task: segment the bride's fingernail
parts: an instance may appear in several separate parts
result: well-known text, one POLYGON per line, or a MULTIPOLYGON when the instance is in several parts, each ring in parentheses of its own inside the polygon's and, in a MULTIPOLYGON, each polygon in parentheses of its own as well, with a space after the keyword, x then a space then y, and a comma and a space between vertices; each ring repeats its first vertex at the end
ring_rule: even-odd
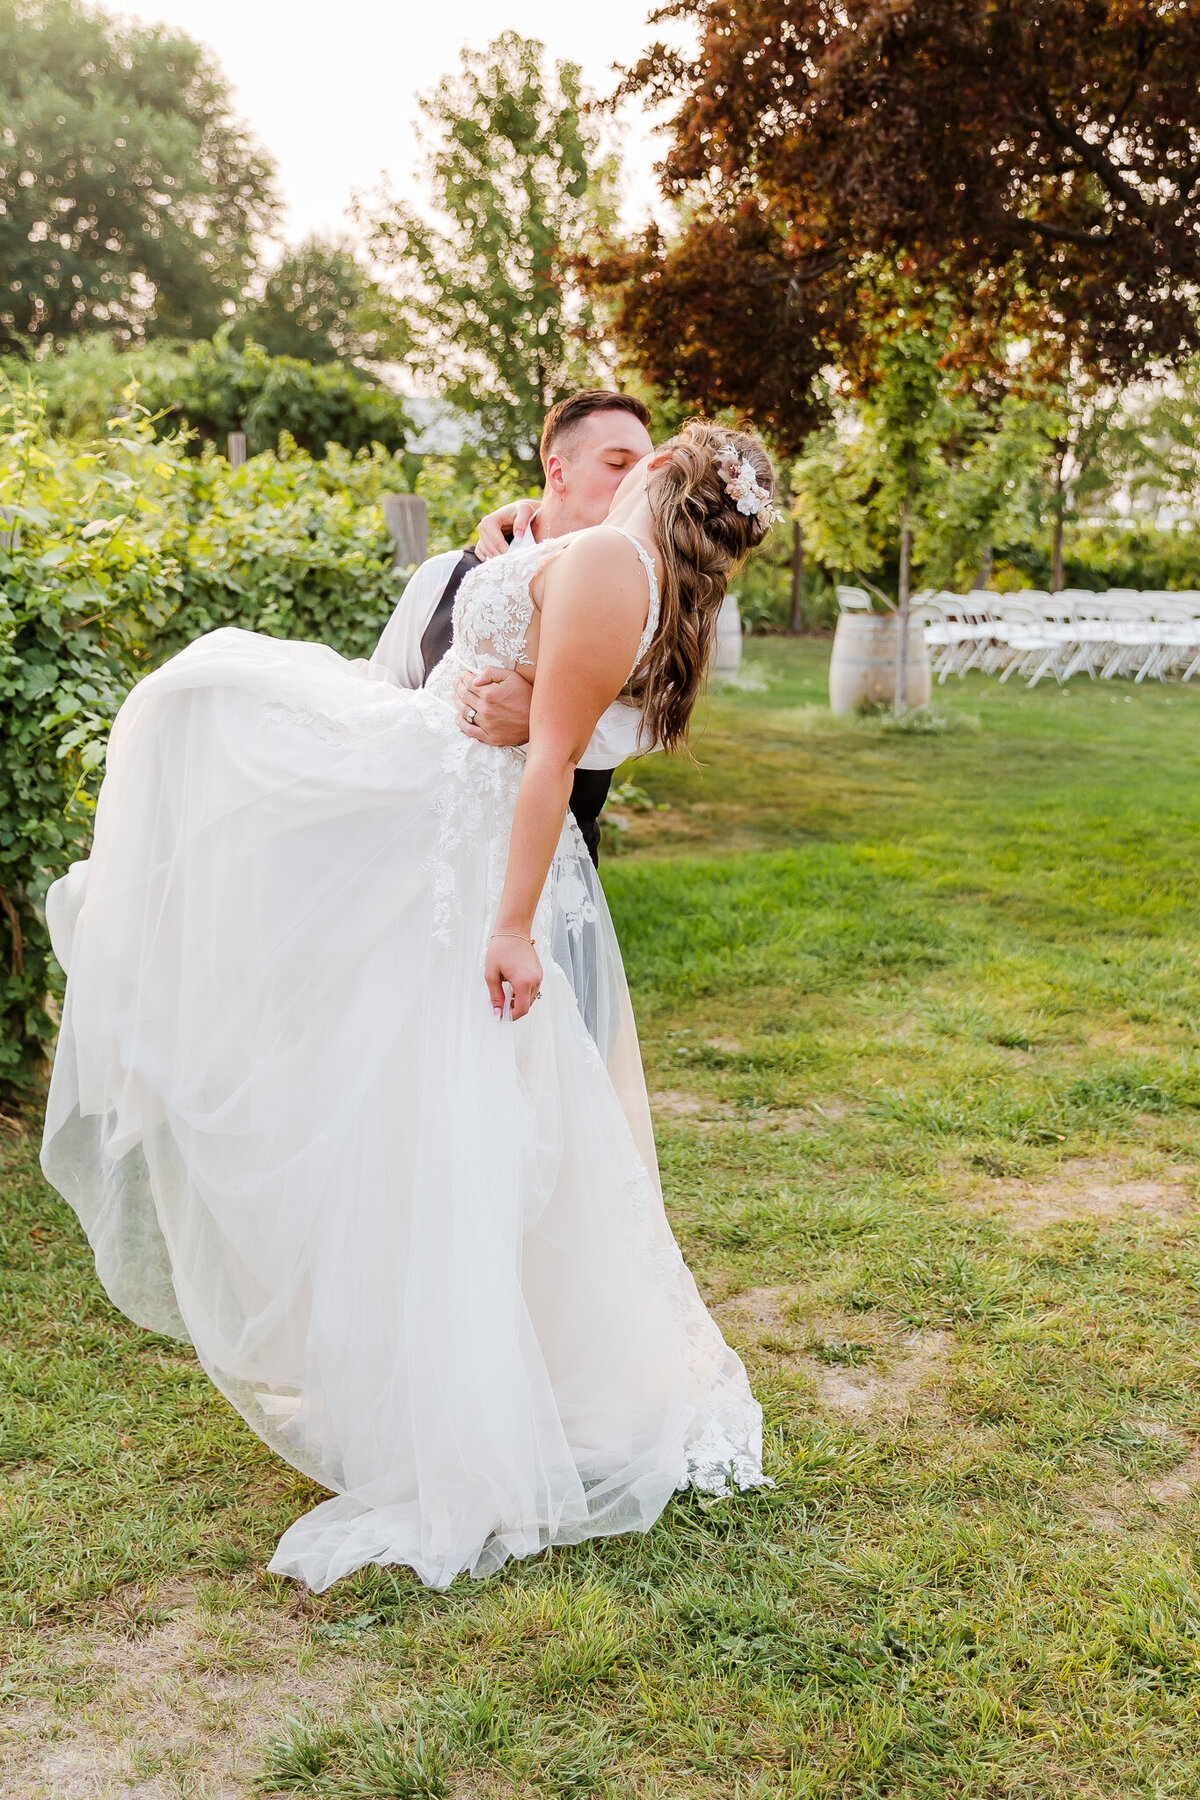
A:
POLYGON ((493 1011, 494 1018, 498 1020, 502 1017, 502 1008, 494 1006, 493 1011))

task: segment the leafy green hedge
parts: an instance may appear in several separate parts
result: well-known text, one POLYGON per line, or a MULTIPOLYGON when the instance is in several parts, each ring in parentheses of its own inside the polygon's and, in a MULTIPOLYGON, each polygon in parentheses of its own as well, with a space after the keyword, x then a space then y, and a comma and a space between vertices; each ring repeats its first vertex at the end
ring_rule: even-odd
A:
POLYGON ((0 401, 0 503, 11 511, 12 524, 0 533, 0 729, 5 749, 0 771, 0 1095, 29 1090, 54 1031, 50 953, 40 903, 46 887, 86 846, 89 809, 98 781, 107 729, 154 628, 172 614, 179 594, 181 529, 171 497, 178 480, 178 451, 156 443, 149 427, 132 426, 98 449, 59 446, 44 433, 37 408, 0 401))
MULTIPOLYGON (((86 850, 108 727, 135 679, 199 634, 230 623, 284 637, 319 639, 349 656, 369 655, 402 589, 379 504, 382 494, 408 489, 416 463, 377 444, 353 454, 334 443, 316 460, 283 432, 276 447, 234 470, 208 446, 197 457, 184 434, 165 437, 131 384, 123 397, 130 417, 112 422, 98 440, 56 436, 39 390, 0 387, 0 505, 12 512, 12 530, 0 523, 0 724, 5 750, 0 776, 0 1100, 36 1088, 55 1027, 55 979, 41 903, 49 883, 86 850)), ((415 485, 429 502, 431 551, 469 541, 480 513, 523 490, 513 465, 465 452, 456 457, 425 458, 415 485)))
MULTIPOLYGON (((250 454, 274 450, 282 433, 318 458, 331 443, 352 451, 378 444, 391 451, 404 453, 410 421, 402 399, 380 382, 342 364, 316 364, 291 356, 272 356, 253 341, 235 350, 222 335, 212 342, 157 341, 133 350, 118 350, 98 334, 34 364, 33 373, 44 398, 46 423, 57 437, 100 434, 136 385, 138 401, 152 414, 160 414, 159 436, 190 431, 189 449, 195 456, 208 441, 223 451, 229 432, 245 430, 250 454)), ((7 364, 12 380, 20 380, 21 366, 7 364)), ((410 458, 410 478, 419 464, 410 458)))
POLYGON ((182 437, 160 440, 145 413, 113 425, 98 443, 69 442, 50 436, 37 394, 0 393, 0 502, 13 516, 0 530, 0 728, 5 748, 0 774, 0 1096, 28 1092, 39 1080, 54 1027, 54 975, 41 906, 46 888, 86 846, 108 728, 124 695, 138 676, 200 632, 231 622, 283 636, 321 638, 350 656, 369 653, 400 592, 377 497, 405 486, 403 468, 380 447, 354 456, 335 446, 318 462, 284 439, 279 453, 257 457, 236 471, 210 451, 195 460, 182 437))
MULTIPOLYGON (((1064 545, 1064 585, 1096 591, 1113 587, 1139 590, 1200 591, 1200 530, 1184 528, 1160 528, 1145 522, 1131 524, 1090 524, 1068 527, 1064 545)), ((997 555, 995 571, 997 584, 1007 588, 1026 586, 1048 589, 1052 573, 1049 543, 1009 547, 997 555)))
POLYGON ((280 637, 319 639, 349 656, 368 656, 400 593, 377 495, 401 487, 392 460, 379 448, 356 459, 334 445, 318 464, 284 440, 279 454, 259 456, 235 470, 212 452, 181 472, 179 491, 181 542, 173 611, 157 625, 146 651, 155 662, 207 631, 232 623, 280 637))
POLYGON ((271 356, 257 344, 248 343, 239 352, 222 343, 201 342, 192 346, 176 371, 161 371, 147 381, 140 398, 152 413, 165 409, 180 423, 223 449, 229 432, 245 430, 251 455, 274 449, 282 432, 314 456, 322 456, 330 443, 351 451, 377 444, 395 452, 405 450, 409 420, 402 402, 391 390, 338 363, 317 365, 291 356, 271 356))

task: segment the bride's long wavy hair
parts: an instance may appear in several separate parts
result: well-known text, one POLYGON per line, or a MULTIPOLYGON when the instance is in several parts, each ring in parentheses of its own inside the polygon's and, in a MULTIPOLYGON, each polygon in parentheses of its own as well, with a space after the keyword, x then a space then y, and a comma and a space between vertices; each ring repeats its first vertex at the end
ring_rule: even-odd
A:
POLYGON ((763 541, 770 526, 769 517, 739 511, 723 468, 732 453, 739 463, 748 458, 760 487, 771 496, 775 486, 774 467, 759 441, 750 434, 694 420, 660 449, 670 450, 670 462, 653 472, 647 491, 663 566, 659 626, 650 649, 627 689, 630 699, 641 706, 645 734, 666 749, 686 740, 687 729, 715 643, 718 614, 729 582, 748 552, 763 541))

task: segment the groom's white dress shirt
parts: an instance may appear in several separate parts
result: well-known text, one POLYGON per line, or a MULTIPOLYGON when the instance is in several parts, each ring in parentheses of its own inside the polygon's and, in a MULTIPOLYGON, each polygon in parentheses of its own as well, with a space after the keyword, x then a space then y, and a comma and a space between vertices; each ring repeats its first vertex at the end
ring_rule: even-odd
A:
MULTIPOLYGON (((370 659, 388 667, 403 686, 416 689, 422 685, 425 671, 420 642, 462 553, 457 549, 429 557, 412 575, 370 659)), ((604 712, 577 767, 587 770, 610 770, 646 749, 641 737, 641 716, 638 708, 617 700, 604 712)), ((528 530, 510 544, 512 550, 535 541, 528 530)))

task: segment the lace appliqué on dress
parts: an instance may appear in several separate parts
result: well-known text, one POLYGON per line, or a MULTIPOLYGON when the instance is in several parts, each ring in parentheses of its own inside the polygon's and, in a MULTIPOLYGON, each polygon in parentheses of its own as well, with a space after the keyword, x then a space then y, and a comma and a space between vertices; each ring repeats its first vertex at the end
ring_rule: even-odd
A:
POLYGON ((524 761, 521 751, 484 746, 462 734, 451 719, 442 765, 444 778, 436 804, 438 825, 435 845, 424 866, 432 890, 434 938, 447 946, 454 940, 456 923, 460 919, 458 870, 465 862, 481 857, 486 861, 485 876, 489 920, 499 904, 507 862, 507 850, 524 761))
POLYGON ((300 728, 327 744, 340 745, 353 741, 361 733, 357 722, 333 716, 326 710, 291 700, 266 702, 261 709, 263 718, 273 724, 300 728))
POLYGON ((700 1299, 678 1246, 672 1234, 655 1229, 662 1205, 640 1158, 625 1176, 624 1190, 635 1230, 641 1238, 647 1260, 663 1290, 685 1343, 688 1369, 697 1406, 695 1423, 684 1444, 686 1465, 678 1487, 692 1486, 715 1497, 725 1497, 733 1490, 775 1484, 762 1474, 761 1412, 752 1395, 741 1361, 731 1352, 700 1299))
POLYGON ((531 579, 553 552, 554 539, 543 543, 495 557, 468 572, 461 585, 454 606, 452 651, 464 667, 477 671, 490 664, 515 669, 520 665, 533 666, 525 651, 535 606, 530 591, 531 579))
POLYGON ((598 917, 597 909, 579 872, 580 858, 588 855, 584 839, 572 814, 568 811, 563 832, 551 870, 552 905, 554 912, 562 917, 568 930, 575 939, 581 938, 585 926, 595 925, 598 917))
POLYGON ((492 911, 498 905, 505 869, 512 818, 524 762, 523 751, 486 746, 460 733, 453 713, 453 687, 460 672, 475 674, 490 666, 512 669, 532 663, 525 651, 534 609, 529 583, 561 541, 551 540, 483 562, 464 577, 454 604, 452 647, 421 692, 429 719, 444 733, 443 782, 438 801, 438 830, 435 846, 424 866, 432 891, 434 936, 439 943, 450 944, 460 912, 458 867, 477 855, 486 859, 486 889, 492 911))

